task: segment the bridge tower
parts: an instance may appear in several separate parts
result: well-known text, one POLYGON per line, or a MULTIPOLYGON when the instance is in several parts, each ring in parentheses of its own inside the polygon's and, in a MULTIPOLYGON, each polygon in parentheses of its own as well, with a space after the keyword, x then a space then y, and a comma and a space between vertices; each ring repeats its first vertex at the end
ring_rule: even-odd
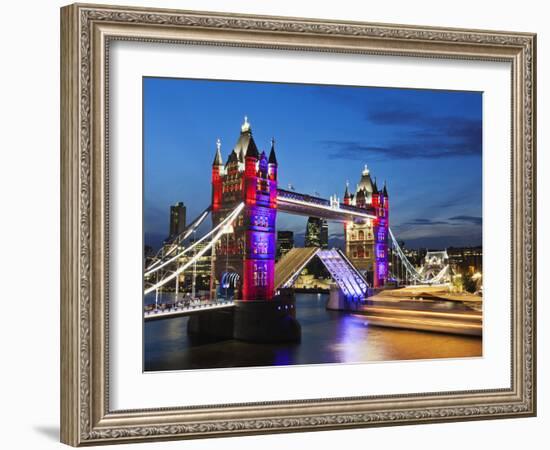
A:
POLYGON ((369 169, 365 165, 360 181, 357 186, 355 194, 351 193, 347 184, 344 196, 344 204, 351 205, 368 210, 375 215, 376 219, 361 220, 345 223, 344 228, 346 251, 346 255, 354 265, 358 269, 365 274, 368 281, 375 287, 380 287, 384 285, 387 277, 387 239, 389 222, 388 218, 389 204, 386 185, 382 190, 378 190, 377 182, 372 180, 369 169))
POLYGON ((274 293, 275 248, 276 241, 275 231, 277 200, 277 163, 273 139, 269 159, 264 152, 260 153, 252 136, 252 131, 246 116, 237 142, 223 167, 219 142, 212 169, 212 211, 213 225, 217 226, 240 202, 245 202, 245 207, 232 228, 217 242, 212 265, 212 290, 223 296, 224 290, 231 289, 235 298, 245 301, 272 300, 274 293), (234 286, 220 285, 222 278, 233 280, 234 286), (237 273, 237 277, 223 277, 226 272, 237 273))
POLYGON ((373 287, 382 287, 386 282, 388 274, 388 239, 389 217, 389 198, 385 181, 383 189, 374 194, 372 204, 375 210, 375 214, 377 217, 374 221, 373 225, 374 241, 374 271, 373 275, 374 279, 373 287))

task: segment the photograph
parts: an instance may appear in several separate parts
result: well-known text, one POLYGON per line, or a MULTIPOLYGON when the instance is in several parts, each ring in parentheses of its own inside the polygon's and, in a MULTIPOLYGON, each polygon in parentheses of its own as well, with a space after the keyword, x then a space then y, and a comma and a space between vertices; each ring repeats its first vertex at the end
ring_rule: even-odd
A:
POLYGON ((398 361, 483 357, 483 92, 471 91, 156 77, 142 77, 143 155, 143 322, 143 372, 398 361))

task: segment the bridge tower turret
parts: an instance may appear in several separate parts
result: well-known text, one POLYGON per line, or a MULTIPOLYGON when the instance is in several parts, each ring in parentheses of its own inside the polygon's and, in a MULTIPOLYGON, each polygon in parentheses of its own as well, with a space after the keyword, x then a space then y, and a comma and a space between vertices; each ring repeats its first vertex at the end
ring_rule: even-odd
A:
POLYGON ((212 166, 212 174, 211 178, 212 186, 212 200, 211 198, 212 211, 216 212, 220 209, 222 200, 222 177, 224 169, 223 164, 221 153, 221 143, 220 139, 217 139, 216 146, 216 151, 214 160, 212 166))
MULTIPOLYGON (((349 189, 349 181, 346 181, 346 185, 343 199, 343 203, 346 205, 350 205, 352 204, 353 196, 350 192, 349 189)), ((348 226, 348 222, 344 222, 344 237, 347 241, 348 229, 348 227, 353 225, 352 221, 348 226)), ((347 244, 346 247, 346 254, 348 254, 347 248, 347 244)))
POLYGON ((277 209, 277 190, 278 168, 278 164, 275 152, 275 140, 276 139, 272 138, 271 143, 271 148, 268 161, 268 168, 269 190, 269 197, 270 209, 277 209))

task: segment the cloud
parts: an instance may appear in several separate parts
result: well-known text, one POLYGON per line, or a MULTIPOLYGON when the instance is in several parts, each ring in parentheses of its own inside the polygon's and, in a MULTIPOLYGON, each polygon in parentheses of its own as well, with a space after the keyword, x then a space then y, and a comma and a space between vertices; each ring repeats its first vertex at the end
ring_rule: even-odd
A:
POLYGON ((329 159, 340 159, 364 161, 366 159, 385 158, 406 160, 415 159, 437 159, 451 157, 460 157, 477 156, 481 155, 481 140, 477 143, 471 143, 464 140, 452 140, 452 138, 440 137, 434 134, 431 138, 427 134, 423 136, 411 136, 409 141, 405 143, 389 143, 385 145, 375 145, 368 142, 363 142, 355 140, 346 141, 344 140, 325 140, 320 142, 322 146, 329 149, 329 159))
POLYGON ((461 215, 457 216, 451 217, 447 220, 454 221, 470 223, 476 225, 481 225, 482 223, 482 217, 476 216, 461 215))
POLYGON ((403 223, 402 225, 426 226, 441 225, 449 225, 449 222, 436 220, 418 218, 411 221, 403 223))
MULTIPOLYGON (((368 158, 414 159, 480 156, 482 152, 482 125, 481 120, 462 117, 436 117, 414 110, 387 110, 381 109, 367 114, 366 119, 369 123, 382 129, 391 128, 397 128, 396 132, 389 135, 396 135, 385 142, 370 139, 364 140, 324 140, 319 143, 329 150, 329 159, 364 160, 368 158)), ((387 135, 387 130, 378 135, 387 135)))
POLYGON ((469 240, 471 245, 477 241, 481 241, 482 232, 481 221, 481 216, 456 215, 448 219, 432 218, 416 218, 403 223, 392 225, 396 237, 399 241, 403 241, 409 246, 425 246, 434 247, 441 246, 445 238, 448 242, 442 246, 457 246, 466 245, 469 240))

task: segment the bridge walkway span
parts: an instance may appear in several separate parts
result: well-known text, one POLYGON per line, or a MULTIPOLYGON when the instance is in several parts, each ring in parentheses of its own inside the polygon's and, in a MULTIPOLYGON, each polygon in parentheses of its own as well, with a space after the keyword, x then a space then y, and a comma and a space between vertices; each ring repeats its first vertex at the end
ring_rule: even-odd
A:
POLYGON ((148 311, 144 311, 144 321, 165 319, 174 317, 187 316, 197 313, 200 313, 209 311, 234 308, 235 304, 234 300, 219 300, 206 303, 200 303, 196 305, 184 306, 172 306, 168 308, 148 311))

